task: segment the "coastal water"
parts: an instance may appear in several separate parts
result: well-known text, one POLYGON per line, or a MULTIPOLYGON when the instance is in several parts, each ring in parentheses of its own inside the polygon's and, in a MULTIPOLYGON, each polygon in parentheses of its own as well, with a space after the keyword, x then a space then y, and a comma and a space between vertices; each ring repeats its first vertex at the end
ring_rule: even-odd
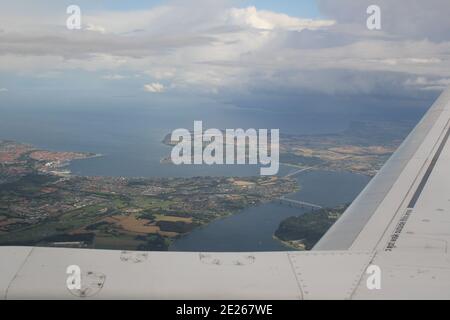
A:
POLYGON ((244 176, 259 174, 259 168, 255 166, 178 166, 160 164, 161 159, 170 154, 171 148, 160 143, 165 135, 179 128, 193 129, 194 120, 202 120, 205 128, 231 128, 280 129, 280 134, 315 134, 335 132, 345 130, 351 120, 345 117, 325 117, 293 113, 243 109, 230 106, 217 105, 173 106, 115 106, 108 107, 102 106, 49 106, 36 109, 29 107, 14 107, 2 106, 0 121, 0 139, 9 139, 33 144, 38 147, 58 151, 78 151, 102 154, 102 157, 72 162, 70 169, 76 175, 87 175, 142 177, 183 177, 212 175, 219 176, 244 176))
MULTIPOLYGON (((273 202, 245 209, 239 213, 213 222, 206 226, 195 230, 191 233, 176 240, 170 248, 171 251, 237 252, 242 251, 277 251, 290 250, 272 236, 282 220, 292 216, 298 216, 310 210, 296 208, 273 202)), ((368 176, 345 172, 311 171, 302 173, 297 177, 301 190, 294 194, 288 196, 288 198, 304 201, 326 207, 332 207, 351 202, 365 186, 370 181, 368 176)))
MULTIPOLYGON (((260 174, 257 166, 177 166, 162 164, 159 161, 170 153, 171 148, 160 143, 165 135, 178 128, 192 129, 194 120, 202 120, 206 128, 269 128, 279 128, 282 134, 317 134, 344 131, 352 119, 342 116, 325 117, 318 115, 307 115, 288 112, 271 112, 259 110, 242 109, 226 105, 204 106, 200 105, 179 107, 169 106, 116 106, 112 107, 83 105, 84 106, 49 106, 36 108, 23 106, 17 107, 2 106, 0 121, 0 139, 9 139, 32 144, 39 148, 60 151, 77 151, 98 153, 104 156, 73 162, 69 168, 74 174, 81 175, 141 177, 182 177, 214 175, 219 176, 248 176, 260 174)), ((306 209, 298 209, 274 203, 269 203, 243 210, 237 214, 214 222, 176 241, 170 249, 184 251, 257 251, 286 250, 284 246, 271 237, 282 219, 304 213, 306 209)), ((318 171, 301 173, 297 178, 301 186, 301 191, 289 197, 326 206, 332 206, 349 202, 360 192, 368 181, 367 177, 355 174, 318 171)), ((287 167, 281 167, 279 175, 283 175, 295 169, 287 167)))

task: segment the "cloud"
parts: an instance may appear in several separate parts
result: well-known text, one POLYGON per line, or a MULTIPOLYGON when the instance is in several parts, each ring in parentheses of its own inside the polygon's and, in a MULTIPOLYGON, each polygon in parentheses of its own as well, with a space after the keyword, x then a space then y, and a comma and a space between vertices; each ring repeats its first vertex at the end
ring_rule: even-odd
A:
POLYGON ((9 11, 3 10, 5 18, 0 27, 0 72, 32 77, 36 74, 58 74, 61 78, 76 71, 107 80, 122 80, 124 90, 138 90, 143 87, 146 92, 161 93, 167 89, 162 83, 170 83, 170 93, 212 95, 216 98, 226 100, 234 95, 258 95, 265 92, 296 96, 300 92, 335 95, 340 94, 390 94, 409 95, 412 90, 425 91, 444 87, 450 76, 450 20, 445 16, 450 10, 449 0, 415 0, 377 1, 382 9, 382 32, 371 32, 366 29, 366 8, 373 1, 335 0, 316 0, 325 18, 308 19, 251 7, 236 7, 236 1, 215 1, 193 0, 188 3, 176 0, 145 10, 123 11, 95 11, 83 10, 83 30, 69 31, 64 28, 66 15, 46 9, 32 10, 33 14, 25 17, 23 10, 9 11))
POLYGON ((418 87, 420 90, 431 91, 440 91, 450 86, 450 78, 429 78, 421 76, 411 79, 412 78, 405 80, 405 85, 412 87, 417 89, 418 87))
POLYGON ((102 79, 109 80, 122 80, 127 78, 128 77, 118 74, 110 74, 112 75, 108 75, 102 76, 102 79))
POLYGON ((271 30, 278 29, 294 31, 300 31, 306 29, 314 30, 333 25, 335 22, 331 20, 323 20, 301 19, 287 15, 264 10, 258 10, 253 5, 252 7, 242 8, 233 8, 229 10, 228 15, 233 24, 249 26, 256 29, 260 29, 271 30))
POLYGON ((161 93, 165 91, 165 87, 163 84, 159 83, 152 83, 144 85, 144 89, 146 92, 155 93, 161 93))
POLYGON ((0 93, 5 92, 7 92, 10 91, 6 88, 0 88, 0 93))
POLYGON ((323 14, 337 21, 342 24, 350 24, 355 30, 365 28, 367 16, 366 11, 369 5, 377 4, 381 8, 382 16, 382 31, 393 36, 398 36, 411 39, 429 39, 439 41, 446 41, 450 40, 450 19, 448 19, 448 12, 450 12, 450 2, 447 0, 398 0, 394 1, 390 0, 360 0, 356 1, 352 0, 317 0, 319 7, 323 14))
POLYGON ((103 34, 106 33, 106 29, 104 27, 92 24, 88 24, 85 29, 88 31, 98 32, 103 34))

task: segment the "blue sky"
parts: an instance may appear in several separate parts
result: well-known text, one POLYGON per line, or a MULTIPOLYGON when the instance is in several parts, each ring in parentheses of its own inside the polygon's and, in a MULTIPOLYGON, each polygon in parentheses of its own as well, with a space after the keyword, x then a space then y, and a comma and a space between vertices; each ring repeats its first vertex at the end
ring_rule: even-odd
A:
MULTIPOLYGON (((268 0, 236 0, 235 2, 238 7, 254 6, 259 9, 269 10, 275 12, 288 14, 288 15, 306 18, 316 18, 321 17, 315 0, 268 0)), ((107 8, 111 10, 136 10, 145 9, 170 2, 166 0, 126 0, 128 1, 120 0, 99 0, 92 3, 91 2, 92 8, 107 8)))

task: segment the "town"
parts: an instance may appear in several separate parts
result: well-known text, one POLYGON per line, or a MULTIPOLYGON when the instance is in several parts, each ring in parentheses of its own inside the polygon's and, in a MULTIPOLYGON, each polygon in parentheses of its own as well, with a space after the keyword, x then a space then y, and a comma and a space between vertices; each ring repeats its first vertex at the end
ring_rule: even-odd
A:
POLYGON ((235 213, 244 208, 273 200, 296 190, 298 184, 291 178, 266 177, 233 178, 221 177, 166 178, 85 177, 73 176, 61 166, 71 160, 95 156, 91 154, 75 153, 61 153, 35 149, 31 146, 3 140, 0 144, 0 180, 0 245, 25 245, 66 246, 112 249, 147 250, 166 250, 174 239, 216 219, 235 213))

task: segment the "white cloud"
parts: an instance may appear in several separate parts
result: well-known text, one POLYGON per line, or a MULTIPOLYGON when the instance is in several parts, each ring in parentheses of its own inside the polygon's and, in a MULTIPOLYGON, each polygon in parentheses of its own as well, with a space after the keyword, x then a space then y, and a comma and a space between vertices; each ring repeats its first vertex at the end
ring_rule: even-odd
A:
POLYGON ((146 92, 157 93, 161 93, 165 91, 165 87, 163 84, 159 83, 152 83, 144 85, 144 89, 146 92))
POLYGON ((432 79, 425 77, 421 76, 416 78, 411 79, 411 78, 406 80, 405 85, 415 88, 418 88, 422 90, 431 91, 439 91, 444 89, 450 86, 450 78, 438 78, 432 79))
POLYGON ((292 91, 306 90, 329 93, 342 92, 366 92, 399 86, 403 88, 432 88, 445 85, 437 80, 450 78, 450 38, 446 41, 449 23, 436 19, 433 29, 443 26, 439 42, 429 38, 411 37, 411 18, 427 12, 427 17, 439 17, 450 9, 449 1, 430 0, 425 3, 414 0, 396 0, 394 5, 387 4, 387 0, 379 0, 398 14, 401 5, 408 7, 408 1, 414 1, 414 7, 405 15, 398 15, 393 27, 389 21, 391 13, 384 14, 386 32, 368 32, 365 26, 366 13, 365 0, 317 0, 331 20, 317 19, 304 19, 253 7, 237 8, 230 5, 237 2, 191 0, 197 2, 170 1, 165 5, 137 11, 85 12, 83 19, 86 29, 71 33, 59 25, 61 16, 42 18, 39 10, 28 17, 5 14, 7 19, 0 34, 0 72, 8 72, 20 75, 57 74, 64 78, 65 73, 79 70, 90 72, 107 80, 137 79, 132 74, 147 76, 155 83, 141 83, 145 91, 155 93, 163 92, 168 89, 161 83, 170 83, 170 90, 210 94, 224 92, 251 91, 257 88, 288 88, 292 91), (419 77, 438 82, 420 86, 407 83, 406 79, 415 79, 419 77), (389 81, 383 81, 381 74, 386 78, 390 75, 389 81), (395 37, 389 30, 395 31, 395 37))
POLYGON ((106 29, 104 27, 97 25, 91 24, 87 24, 86 28, 85 28, 87 31, 98 32, 102 34, 106 33, 106 29))
POLYGON ((316 30, 317 29, 330 26, 336 23, 332 20, 324 20, 302 19, 288 16, 290 15, 276 13, 264 10, 257 10, 256 7, 248 7, 246 8, 232 8, 229 12, 230 19, 233 24, 244 25, 250 26, 257 29, 263 29, 268 30, 281 29, 293 31, 300 31, 306 29, 316 30))
POLYGON ((367 16, 365 13, 369 5, 375 4, 380 6, 382 14, 382 31, 389 35, 402 38, 415 39, 430 39, 438 41, 446 40, 450 40, 450 19, 448 19, 448 13, 450 10, 450 1, 446 0, 376 0, 316 0, 323 14, 337 20, 338 23, 351 25, 351 29, 361 30, 366 28, 366 23, 367 16))
POLYGON ((149 30, 153 27, 154 28, 159 29, 163 23, 167 20, 167 18, 176 14, 180 11, 180 8, 175 6, 159 6, 149 10, 127 11, 123 12, 117 11, 106 11, 93 15, 88 15, 83 18, 89 24, 87 25, 95 26, 99 29, 106 31, 106 29, 111 33, 121 34, 138 30, 149 30))
POLYGON ((6 88, 0 88, 0 93, 5 92, 7 92, 10 91, 6 88))
POLYGON ((118 74, 112 74, 110 75, 106 75, 102 77, 102 79, 109 80, 120 80, 125 79, 128 77, 118 74))

